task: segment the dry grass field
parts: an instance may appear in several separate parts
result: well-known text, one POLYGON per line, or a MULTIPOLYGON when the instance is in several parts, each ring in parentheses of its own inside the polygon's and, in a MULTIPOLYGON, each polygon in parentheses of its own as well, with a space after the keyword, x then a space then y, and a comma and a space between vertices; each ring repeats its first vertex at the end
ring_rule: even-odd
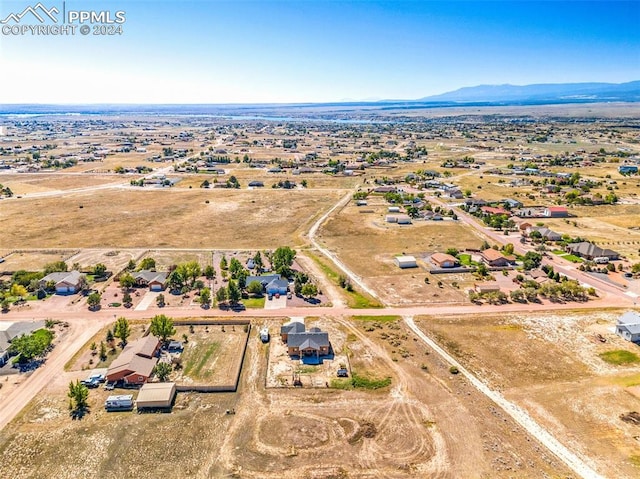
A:
POLYGON ((108 184, 128 184, 130 179, 117 175, 109 175, 75 174, 63 173, 49 174, 44 173, 40 174, 5 175, 1 176, 0 183, 11 188, 15 195, 20 195, 56 191, 62 191, 79 188, 93 187, 108 184))
POLYGON ((140 258, 153 258, 156 262, 156 270, 161 271, 166 271, 170 266, 191 261, 196 261, 203 268, 212 264, 212 258, 213 252, 203 251, 186 251, 156 250, 149 250, 140 258))
POLYGON ((480 315, 462 318, 450 317, 425 317, 420 320, 420 326, 466 366, 495 388, 502 391, 508 398, 514 400, 575 450, 592 459, 597 469, 612 477, 637 477, 638 472, 634 457, 640 456, 640 447, 635 439, 638 428, 622 421, 619 416, 638 409, 638 398, 633 396, 631 389, 640 383, 640 368, 637 364, 616 366, 603 361, 598 355, 606 351, 622 350, 640 353, 637 346, 623 340, 610 331, 619 312, 568 313, 560 315, 549 313, 532 315, 528 314, 480 315), (607 343, 602 343, 595 337, 602 334, 607 343))
POLYGON ((331 217, 319 232, 319 238, 345 262, 355 273, 364 278, 390 304, 411 304, 433 302, 458 302, 467 300, 461 290, 445 285, 441 288, 436 285, 438 281, 448 282, 457 280, 445 276, 436 278, 427 272, 428 266, 421 260, 429 253, 438 251, 443 252, 450 246, 462 250, 466 248, 478 248, 483 242, 470 227, 453 221, 416 221, 411 225, 402 226, 384 223, 385 206, 376 204, 375 199, 370 202, 373 206, 362 207, 348 206, 335 216, 331 217), (402 270, 395 265, 394 257, 403 254, 414 255, 418 260, 418 268, 402 270), (361 211, 374 211, 369 214, 361 211), (429 284, 424 281, 428 276, 429 284))
POLYGON ((4 262, 0 263, 0 271, 5 272, 14 272, 19 270, 34 271, 42 270, 46 264, 59 261, 66 261, 72 258, 76 251, 70 250, 66 251, 41 251, 17 252, 4 256, 4 262))
POLYGON ((145 251, 142 249, 110 250, 103 250, 87 249, 79 252, 68 259, 69 264, 79 263, 82 268, 93 266, 99 263, 105 264, 107 270, 116 273, 123 269, 128 263, 131 260, 137 261, 145 251))
POLYGON ((131 190, 125 192, 108 190, 46 198, 25 198, 4 202, 0 215, 0 249, 13 246, 54 248, 59 246, 93 248, 179 247, 184 248, 227 248, 232 245, 239 248, 272 248, 297 242, 299 235, 306 231, 315 217, 339 199, 339 191, 188 191, 176 189, 131 190), (32 221, 32 211, 47 211, 47 221, 32 221))

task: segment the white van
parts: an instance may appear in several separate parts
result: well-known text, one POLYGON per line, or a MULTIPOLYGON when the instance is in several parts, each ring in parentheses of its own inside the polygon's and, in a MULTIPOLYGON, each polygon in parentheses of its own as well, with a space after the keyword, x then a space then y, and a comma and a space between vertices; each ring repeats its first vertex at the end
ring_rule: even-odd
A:
POLYGON ((607 257, 596 257, 595 256, 594 261, 596 264, 605 264, 609 263, 609 258, 607 257))

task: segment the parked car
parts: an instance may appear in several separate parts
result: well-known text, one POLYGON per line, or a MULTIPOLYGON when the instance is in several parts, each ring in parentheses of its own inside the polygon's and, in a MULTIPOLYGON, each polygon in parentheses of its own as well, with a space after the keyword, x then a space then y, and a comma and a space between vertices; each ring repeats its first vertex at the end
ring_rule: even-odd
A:
POLYGON ((345 368, 340 368, 339 370, 338 368, 337 375, 339 377, 348 377, 348 370, 345 368))
POLYGON ((96 388, 100 385, 99 384, 105 381, 105 379, 104 375, 100 374, 94 374, 81 381, 81 383, 88 387, 92 388, 96 388))
POLYGON ((287 299, 292 299, 292 294, 291 292, 287 292, 287 299))

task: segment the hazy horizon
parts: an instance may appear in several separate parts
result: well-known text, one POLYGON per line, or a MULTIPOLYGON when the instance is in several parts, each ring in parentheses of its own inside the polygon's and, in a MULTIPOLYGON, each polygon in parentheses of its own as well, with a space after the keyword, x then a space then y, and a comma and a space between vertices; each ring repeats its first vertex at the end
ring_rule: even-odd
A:
MULTIPOLYGON (((467 2, 402 2, 212 1, 176 2, 170 1, 82 0, 65 2, 68 8, 127 12, 121 36, 56 36, 0 35, 0 65, 5 75, 0 95, 1 104, 294 104, 414 100, 475 85, 602 82, 621 83, 640 79, 640 38, 636 26, 640 17, 640 2, 467 2)), ((38 2, 9 1, 0 4, 0 20, 38 2)), ((42 3, 48 8, 61 3, 56 0, 42 3)))

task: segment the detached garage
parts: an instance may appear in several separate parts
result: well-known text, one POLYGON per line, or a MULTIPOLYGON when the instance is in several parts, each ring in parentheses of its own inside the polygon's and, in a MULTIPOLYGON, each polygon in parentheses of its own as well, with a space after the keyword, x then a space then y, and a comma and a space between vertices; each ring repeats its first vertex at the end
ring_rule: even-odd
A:
POLYGON ((171 409, 176 393, 176 387, 175 383, 169 382, 163 383, 146 383, 141 388, 136 401, 137 410, 150 409, 171 409))
POLYGON ((395 262, 398 267, 402 269, 407 268, 413 268, 417 267, 417 265, 416 258, 412 256, 398 256, 395 258, 395 262))

